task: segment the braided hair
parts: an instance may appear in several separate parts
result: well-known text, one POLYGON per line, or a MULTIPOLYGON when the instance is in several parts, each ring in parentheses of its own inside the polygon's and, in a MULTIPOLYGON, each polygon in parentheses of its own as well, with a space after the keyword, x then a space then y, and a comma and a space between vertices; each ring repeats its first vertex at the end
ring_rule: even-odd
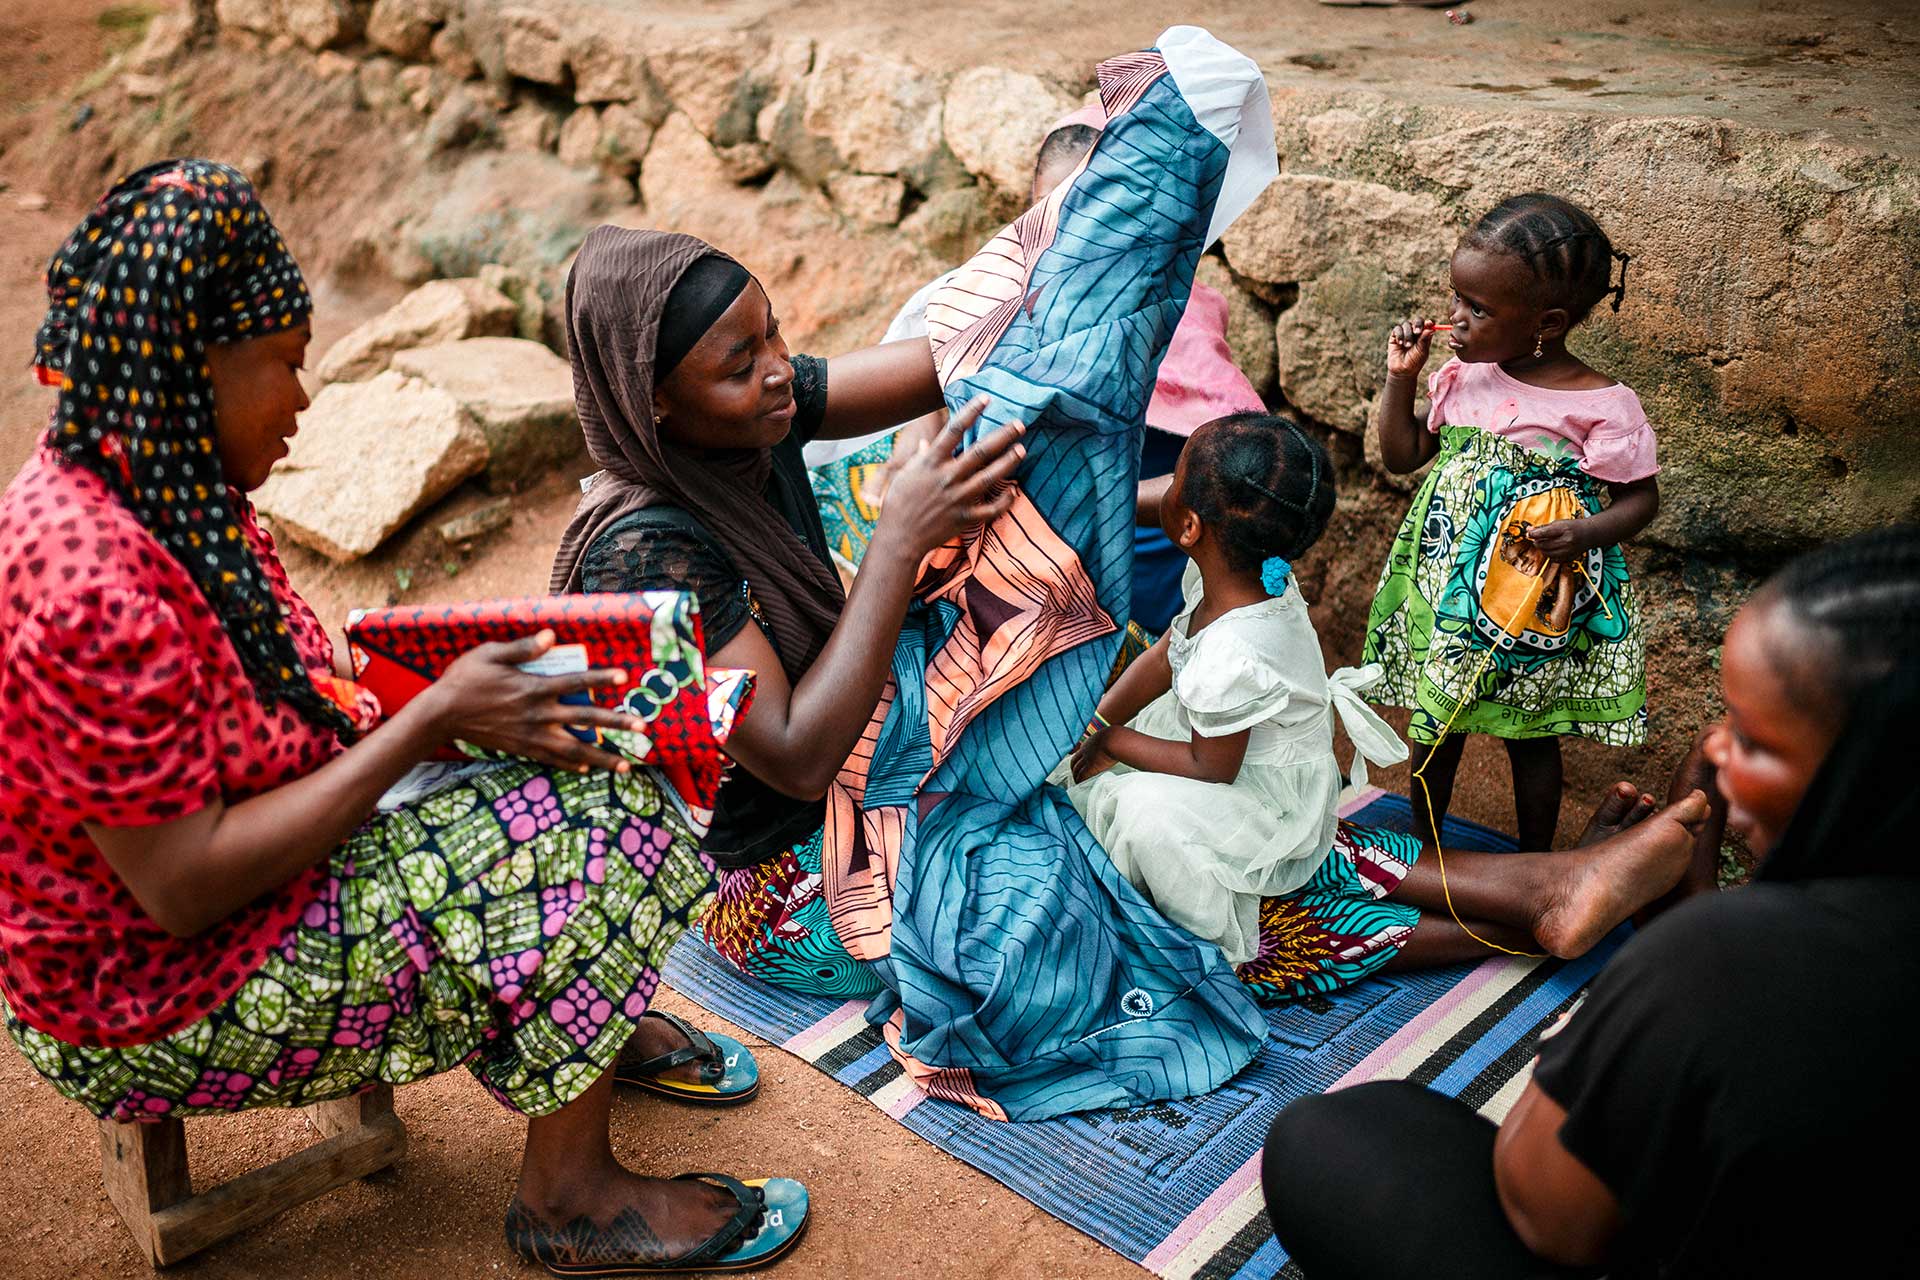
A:
POLYGON ((41 381, 60 390, 46 442, 65 463, 97 474, 190 575, 220 621, 263 703, 285 701, 315 726, 351 736, 352 720, 313 683, 234 506, 245 504, 223 478, 206 346, 283 332, 307 321, 312 304, 302 275, 246 177, 226 164, 184 158, 150 165, 117 181, 53 257, 47 271, 48 311, 36 337, 33 365, 41 381))
POLYGON ((1186 471, 1180 501, 1196 513, 1222 545, 1229 566, 1239 572, 1254 572, 1275 556, 1293 562, 1320 539, 1333 510, 1336 494, 1332 464, 1323 446, 1288 418, 1256 412, 1242 412, 1216 419, 1199 427, 1186 445, 1186 471))
POLYGON ((1842 714, 1851 709, 1861 692, 1903 664, 1920 663, 1920 525, 1896 525, 1868 532, 1820 547, 1793 560, 1765 586, 1767 595, 1784 606, 1799 624, 1830 644, 1831 659, 1818 664, 1826 691, 1840 700, 1842 714))
POLYGON ((1623 299, 1629 255, 1616 250, 1590 213, 1562 197, 1542 192, 1530 192, 1506 198, 1476 222, 1463 237, 1462 244, 1482 251, 1518 255, 1539 282, 1543 302, 1568 311, 1570 327, 1585 318, 1603 297, 1612 296, 1611 310, 1618 312, 1623 299), (1613 263, 1620 266, 1618 282, 1613 279, 1613 263))

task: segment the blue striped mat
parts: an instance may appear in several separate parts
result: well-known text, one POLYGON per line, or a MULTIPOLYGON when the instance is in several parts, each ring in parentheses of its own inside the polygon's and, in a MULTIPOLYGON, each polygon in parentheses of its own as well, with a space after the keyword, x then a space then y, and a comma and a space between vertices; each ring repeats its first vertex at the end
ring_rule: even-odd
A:
MULTIPOLYGON (((816 1066, 938 1147, 986 1173, 1048 1212, 1168 1280, 1246 1278, 1298 1274, 1271 1235, 1259 1190, 1259 1153, 1277 1111, 1298 1097, 1377 1079, 1409 1078, 1469 1102, 1491 1118, 1501 1118, 1524 1087, 1538 1032, 1570 1006, 1616 942, 1568 964, 1501 957, 1473 965, 1377 977, 1343 993, 1268 1009, 1270 1039, 1254 1062, 1224 1088, 1205 1097, 1021 1124, 996 1123, 960 1106, 930 1099, 909 1083, 864 1015, 865 1004, 794 995, 739 974, 690 934, 673 951, 665 978, 689 998, 816 1066)), ((1348 817, 1361 824, 1411 830, 1411 809, 1406 798, 1374 790, 1348 807, 1348 817)), ((1509 851, 1513 840, 1489 829, 1449 818, 1445 830, 1447 847, 1509 851)))

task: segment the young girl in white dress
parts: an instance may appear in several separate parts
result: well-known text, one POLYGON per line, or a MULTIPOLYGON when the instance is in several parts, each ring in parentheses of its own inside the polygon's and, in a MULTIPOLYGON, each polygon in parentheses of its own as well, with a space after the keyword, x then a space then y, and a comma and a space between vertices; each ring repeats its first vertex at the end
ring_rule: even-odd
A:
POLYGON ((1161 509, 1166 534, 1191 558, 1183 583, 1184 607, 1167 632, 1112 685, 1070 762, 1069 798, 1121 872, 1170 920, 1220 947, 1230 963, 1250 962, 1258 950, 1260 900, 1301 890, 1333 848, 1342 777, 1334 752, 1333 721, 1337 714, 1357 748, 1352 783, 1364 786, 1366 762, 1385 765, 1406 759, 1407 747, 1358 697, 1380 669, 1342 669, 1329 678, 1309 612, 1289 565, 1319 540, 1335 503, 1331 464, 1323 448, 1290 420, 1243 412, 1198 427, 1185 446, 1161 509))

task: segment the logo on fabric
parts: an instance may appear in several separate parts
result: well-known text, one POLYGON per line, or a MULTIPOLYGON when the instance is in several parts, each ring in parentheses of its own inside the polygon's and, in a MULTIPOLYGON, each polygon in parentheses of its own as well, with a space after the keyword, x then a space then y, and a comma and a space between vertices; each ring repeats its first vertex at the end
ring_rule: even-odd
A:
POLYGON ((1150 1017, 1154 1010, 1154 1001, 1150 994, 1139 988, 1134 988, 1127 991, 1120 1000, 1121 1010, 1131 1018, 1138 1019, 1150 1017))

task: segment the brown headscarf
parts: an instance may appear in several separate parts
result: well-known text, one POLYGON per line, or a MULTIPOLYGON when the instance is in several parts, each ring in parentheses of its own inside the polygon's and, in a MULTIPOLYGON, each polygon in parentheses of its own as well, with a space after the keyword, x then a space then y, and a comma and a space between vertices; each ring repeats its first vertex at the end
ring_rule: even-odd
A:
POLYGON ((771 450, 702 450, 674 443, 660 435, 654 416, 655 364, 661 321, 674 286, 693 263, 706 256, 727 257, 697 238, 675 233, 601 226, 588 236, 569 273, 566 291, 566 324, 577 412, 590 455, 603 470, 591 481, 560 543, 551 575, 552 592, 583 590, 581 566, 588 548, 617 522, 638 510, 661 505, 678 506, 698 521, 720 544, 746 579, 773 632, 784 670, 795 681, 811 666, 838 619, 846 598, 837 574, 813 553, 764 494, 773 462, 771 450))

